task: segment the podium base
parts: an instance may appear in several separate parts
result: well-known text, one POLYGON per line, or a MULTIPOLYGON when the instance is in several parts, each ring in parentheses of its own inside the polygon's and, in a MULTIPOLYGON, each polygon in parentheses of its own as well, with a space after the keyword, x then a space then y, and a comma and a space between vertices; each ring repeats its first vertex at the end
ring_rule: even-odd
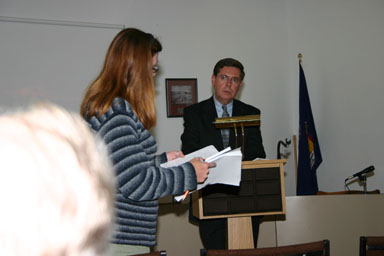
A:
POLYGON ((234 218, 229 218, 227 219, 228 233, 228 249, 249 249, 254 248, 253 234, 252 229, 252 221, 251 217, 236 217, 234 218))

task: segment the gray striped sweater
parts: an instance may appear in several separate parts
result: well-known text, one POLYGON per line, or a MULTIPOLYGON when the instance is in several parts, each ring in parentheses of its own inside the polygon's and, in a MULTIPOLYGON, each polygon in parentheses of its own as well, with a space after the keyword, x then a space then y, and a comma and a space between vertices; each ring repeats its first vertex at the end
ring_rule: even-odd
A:
POLYGON ((104 141, 107 146, 113 164, 116 177, 116 226, 111 243, 134 245, 152 246, 156 245, 156 231, 158 212, 158 198, 168 195, 181 195, 184 191, 195 189, 197 185, 196 176, 192 164, 188 163, 172 168, 160 168, 160 164, 167 161, 166 153, 155 155, 157 148, 154 138, 138 119, 128 102, 120 98, 116 98, 107 112, 100 117, 94 116, 86 120, 90 126, 104 141))

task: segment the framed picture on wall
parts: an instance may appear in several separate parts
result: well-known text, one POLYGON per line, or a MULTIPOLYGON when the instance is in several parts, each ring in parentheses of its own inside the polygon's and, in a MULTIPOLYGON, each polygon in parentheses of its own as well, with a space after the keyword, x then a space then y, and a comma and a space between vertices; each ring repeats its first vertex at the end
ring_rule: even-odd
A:
POLYGON ((167 109, 167 117, 183 117, 183 110, 185 107, 195 103, 197 103, 197 78, 170 78, 166 80, 166 87, 167 109))

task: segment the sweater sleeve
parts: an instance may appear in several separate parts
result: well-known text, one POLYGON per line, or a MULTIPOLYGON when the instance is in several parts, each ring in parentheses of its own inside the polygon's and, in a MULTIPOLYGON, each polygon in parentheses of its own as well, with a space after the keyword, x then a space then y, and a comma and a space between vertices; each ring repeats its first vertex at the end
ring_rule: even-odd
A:
POLYGON ((156 148, 156 144, 149 132, 142 125, 137 119, 133 112, 123 113, 113 113, 104 123, 98 132, 108 147, 110 156, 114 166, 116 176, 117 188, 123 195, 131 200, 139 201, 150 200, 154 200, 167 195, 181 195, 184 191, 196 189, 197 184, 196 176, 192 164, 186 163, 177 167, 167 168, 158 167, 160 163, 167 159, 165 154, 155 156, 156 148))
POLYGON ((167 157, 165 152, 159 155, 156 155, 154 161, 155 159, 155 166, 159 167, 161 164, 167 162, 167 157))

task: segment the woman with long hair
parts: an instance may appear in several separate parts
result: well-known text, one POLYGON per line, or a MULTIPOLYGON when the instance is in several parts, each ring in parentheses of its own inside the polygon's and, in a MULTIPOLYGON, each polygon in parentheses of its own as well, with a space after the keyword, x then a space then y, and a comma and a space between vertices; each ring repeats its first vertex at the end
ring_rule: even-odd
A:
POLYGON ((116 228, 113 235, 111 247, 114 255, 129 255, 149 252, 151 247, 156 245, 156 231, 158 212, 158 198, 168 195, 179 195, 188 190, 195 190, 198 183, 203 182, 207 177, 210 168, 214 165, 206 163, 197 158, 179 166, 170 168, 162 168, 159 164, 184 156, 181 151, 173 151, 156 155, 157 147, 155 140, 148 130, 154 126, 156 122, 154 77, 157 71, 158 54, 162 49, 160 42, 151 34, 132 28, 127 28, 118 33, 112 42, 107 52, 105 62, 101 72, 94 82, 87 89, 81 105, 81 113, 90 126, 104 141, 109 151, 109 155, 113 164, 116 177, 116 228))

